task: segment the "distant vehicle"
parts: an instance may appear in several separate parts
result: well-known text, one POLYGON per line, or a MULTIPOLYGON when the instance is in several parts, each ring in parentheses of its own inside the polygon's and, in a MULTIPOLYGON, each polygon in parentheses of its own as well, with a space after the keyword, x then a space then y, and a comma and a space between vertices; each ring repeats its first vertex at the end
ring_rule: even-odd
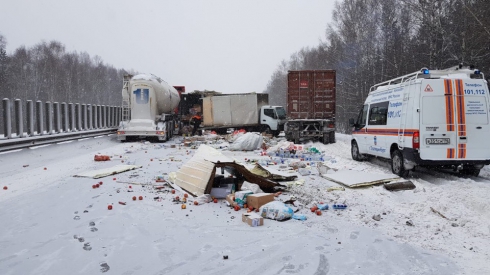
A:
POLYGON ((284 124, 286 121, 286 113, 284 107, 280 106, 272 106, 268 104, 268 94, 248 93, 243 94, 226 94, 202 97, 202 110, 203 120, 201 129, 206 130, 214 130, 218 133, 225 134, 229 128, 242 129, 255 132, 267 132, 277 136, 284 128, 284 124))
POLYGON ((123 101, 122 112, 122 120, 118 129, 117 134, 118 140, 124 141, 130 138, 153 138, 162 141, 169 140, 172 136, 175 129, 177 117, 174 112, 180 101, 179 94, 177 90, 158 77, 150 74, 140 74, 135 76, 129 75, 124 75, 122 94, 123 101))
POLYGON ((335 119, 336 97, 336 70, 302 70, 300 71, 288 71, 287 112, 288 119, 284 130, 287 140, 299 143, 309 140, 320 141, 326 144, 331 143, 335 143, 335 119))
POLYGON ((377 84, 372 87, 356 119, 350 119, 350 124, 354 127, 351 142, 351 153, 354 160, 360 161, 372 156, 390 159, 393 173, 404 177, 417 166, 449 168, 467 175, 478 176, 482 167, 490 163, 490 152, 489 139, 490 135, 489 114, 489 106, 490 102, 487 82, 481 72, 473 68, 460 66, 442 70, 431 70, 425 69, 377 84))

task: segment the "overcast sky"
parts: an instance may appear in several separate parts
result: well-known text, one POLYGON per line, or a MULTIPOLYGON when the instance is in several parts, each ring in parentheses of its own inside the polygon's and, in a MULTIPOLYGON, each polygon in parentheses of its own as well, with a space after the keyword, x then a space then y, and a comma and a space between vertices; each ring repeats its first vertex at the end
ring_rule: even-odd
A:
POLYGON ((103 0, 66 1, 58 0, 2 0, 0 12, 0 32, 7 40, 7 51, 9 55, 22 44, 29 48, 42 41, 56 40, 65 45, 68 51, 86 52, 92 56, 99 55, 105 63, 118 68, 133 69, 139 72, 152 73, 162 78, 171 85, 185 85, 186 91, 201 90, 214 90, 225 93, 263 92, 273 72, 282 60, 288 60, 291 54, 305 47, 316 47, 325 37, 326 26, 330 22, 335 0, 207 0, 157 0, 151 1, 103 0))

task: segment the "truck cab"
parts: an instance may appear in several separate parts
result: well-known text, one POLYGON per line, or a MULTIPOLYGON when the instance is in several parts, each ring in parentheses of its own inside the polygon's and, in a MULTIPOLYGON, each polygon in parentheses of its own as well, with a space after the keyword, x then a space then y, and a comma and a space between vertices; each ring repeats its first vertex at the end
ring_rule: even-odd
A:
POLYGON ((269 132, 275 136, 276 136, 282 131, 284 130, 284 126, 286 122, 286 112, 283 106, 273 106, 267 105, 261 107, 260 119, 260 123, 263 127, 265 132, 271 131, 269 132))

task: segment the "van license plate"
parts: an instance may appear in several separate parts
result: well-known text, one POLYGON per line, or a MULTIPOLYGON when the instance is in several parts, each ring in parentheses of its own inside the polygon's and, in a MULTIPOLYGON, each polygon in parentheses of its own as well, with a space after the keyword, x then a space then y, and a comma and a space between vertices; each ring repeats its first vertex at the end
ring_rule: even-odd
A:
POLYGON ((433 145, 446 144, 450 144, 450 139, 448 138, 426 138, 426 144, 429 145, 433 145))

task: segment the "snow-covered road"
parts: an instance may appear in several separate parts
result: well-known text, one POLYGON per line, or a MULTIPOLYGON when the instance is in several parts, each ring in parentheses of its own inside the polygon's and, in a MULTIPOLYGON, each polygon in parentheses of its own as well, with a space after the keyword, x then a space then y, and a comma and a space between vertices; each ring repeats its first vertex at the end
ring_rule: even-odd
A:
MULTIPOLYGON (((339 185, 320 177, 313 167, 309 176, 298 176, 306 181, 277 198, 284 201, 292 195, 301 203, 299 212, 308 216, 306 221, 290 220, 283 222, 265 220, 262 227, 250 227, 241 221, 241 214, 226 206, 225 201, 195 206, 190 198, 186 209, 181 209, 181 204, 173 202, 169 187, 158 193, 152 186, 155 176, 174 172, 193 155, 194 149, 179 147, 181 137, 166 143, 118 143, 114 135, 12 152, 0 155, 0 188, 7 186, 7 190, 0 189, 0 274, 94 274, 106 272, 116 274, 256 274, 490 274, 490 250, 488 241, 490 233, 490 168, 484 167, 479 178, 463 178, 446 173, 421 169, 408 176, 417 188, 409 191, 390 192, 379 186, 328 192, 326 188, 339 185), (73 177, 76 173, 113 166, 122 163, 141 165, 141 169, 99 179, 73 177), (344 203, 349 207, 345 210, 327 210, 319 217, 309 211, 310 204, 321 201, 329 204, 344 203), (93 162, 94 154, 111 155, 113 160, 106 162, 93 162), (103 185, 96 189, 91 186, 101 181, 103 185), (132 201, 133 196, 142 196, 143 200, 132 201), (373 220, 373 215, 380 215, 380 221, 373 220)), ((337 144, 312 144, 330 157, 324 164, 339 170, 355 170, 370 173, 390 173, 389 164, 383 161, 355 162, 350 157, 350 136, 337 134, 337 144)), ((222 153, 239 161, 249 158, 260 158, 258 152, 226 151, 222 153)))

